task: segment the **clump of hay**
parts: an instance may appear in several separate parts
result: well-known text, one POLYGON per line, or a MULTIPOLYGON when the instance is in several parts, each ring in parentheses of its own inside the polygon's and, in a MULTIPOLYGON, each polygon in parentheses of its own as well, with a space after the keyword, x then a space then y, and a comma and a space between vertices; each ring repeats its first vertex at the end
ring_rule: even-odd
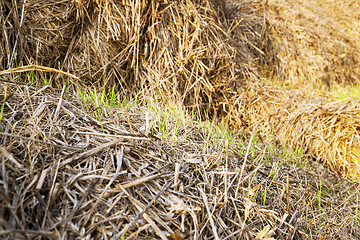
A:
POLYGON ((360 177, 360 156, 359 152, 360 140, 360 102, 349 101, 345 103, 327 103, 321 104, 307 103, 303 103, 297 107, 297 109, 290 113, 288 117, 282 120, 283 124, 279 129, 279 136, 296 149, 301 149, 308 150, 312 156, 316 157, 320 161, 327 163, 333 171, 341 174, 346 173, 359 179, 360 177))
POLYGON ((294 150, 309 154, 319 161, 327 164, 332 170, 340 175, 346 174, 359 179, 360 175, 360 157, 359 153, 360 139, 360 103, 357 101, 335 102, 330 103, 322 99, 303 100, 307 98, 307 94, 299 90, 287 90, 277 87, 272 86, 267 88, 265 86, 262 94, 248 94, 242 98, 243 102, 248 102, 242 107, 229 113, 229 116, 235 116, 239 119, 248 119, 247 125, 252 126, 257 125, 264 140, 274 140, 282 145, 291 146, 294 150))
POLYGON ((297 86, 318 87, 324 84, 330 89, 334 83, 343 84, 353 84, 359 82, 360 68, 360 32, 358 11, 360 11, 360 6, 359 1, 354 0, 336 1, 327 0, 323 1, 299 1, 295 0, 285 1, 270 0, 265 2, 264 13, 271 28, 271 33, 267 35, 270 37, 272 44, 266 53, 271 56, 278 77, 285 84, 292 86, 297 86))
MULTIPOLYGON (((267 61, 264 68, 269 71, 274 71, 271 77, 273 81, 309 92, 313 89, 321 89, 324 85, 329 90, 336 84, 346 84, 351 85, 359 83, 360 67, 360 34, 358 12, 360 8, 359 2, 351 0, 338 2, 330 1, 271 1, 266 2, 264 6, 264 14, 269 24, 267 36, 271 44, 266 47, 267 61)), ((329 103, 329 98, 317 99, 306 94, 298 94, 299 91, 278 89, 272 85, 264 94, 260 92, 259 97, 253 97, 258 103, 254 107, 262 117, 255 117, 254 123, 260 120, 262 126, 266 125, 272 127, 265 132, 275 137, 278 141, 310 153, 316 159, 327 163, 335 172, 346 173, 359 178, 360 174, 359 137, 359 101, 354 101, 333 103, 329 103)))
MULTIPOLYGON (((20 35, 17 47, 9 45, 2 53, 4 57, 1 63, 3 70, 15 65, 15 61, 8 64, 11 57, 11 50, 14 49, 16 60, 25 64, 34 64, 58 68, 60 63, 61 69, 72 73, 89 82, 98 86, 112 87, 114 83, 118 84, 118 90, 125 95, 133 95, 142 89, 153 91, 165 99, 176 96, 186 105, 208 106, 220 102, 213 99, 223 92, 230 92, 242 85, 241 81, 254 75, 253 59, 256 54, 256 38, 262 37, 260 28, 257 35, 253 35, 255 19, 246 1, 242 5, 244 17, 225 23, 224 18, 213 4, 206 0, 198 1, 92 1, 48 1, 45 5, 42 1, 30 0, 24 6, 24 20, 21 27, 15 24, 3 31, 14 39, 18 30, 20 35), (236 32, 238 36, 236 43, 230 36, 236 32), (224 25, 228 25, 229 31, 225 30, 224 25)), ((4 4, 7 14, 3 19, 8 19, 7 23, 17 23, 22 6, 12 6, 19 14, 12 12, 4 4)))

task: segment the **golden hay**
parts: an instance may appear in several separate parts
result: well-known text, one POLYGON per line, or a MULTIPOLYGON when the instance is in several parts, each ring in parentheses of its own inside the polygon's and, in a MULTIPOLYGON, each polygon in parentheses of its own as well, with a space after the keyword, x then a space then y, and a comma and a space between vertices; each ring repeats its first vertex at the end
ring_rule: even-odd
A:
MULTIPOLYGON (((18 63, 43 65, 64 70, 98 86, 112 87, 114 83, 118 84, 119 91, 126 95, 133 95, 142 89, 150 86, 150 91, 155 90, 158 95, 177 96, 187 105, 212 103, 212 95, 219 90, 226 91, 228 85, 239 85, 239 79, 247 78, 255 68, 250 69, 255 53, 257 35, 253 36, 255 18, 253 14, 249 13, 247 17, 227 23, 208 0, 196 1, 165 2, 149 0, 145 1, 48 1, 26 0, 24 17, 18 46, 7 46, 8 50, 1 53, 5 56, 1 63, 3 70, 15 66, 15 62, 9 63, 13 48, 18 63), (236 32, 240 38, 235 42, 229 35, 236 32), (228 27, 229 31, 224 30, 224 25, 228 27)), ((6 29, 5 33, 16 39, 17 27, 6 29)), ((7 23, 11 24, 18 16, 11 13, 7 23)), ((250 4, 244 2, 244 7, 250 4)))
MULTIPOLYGON (((275 75, 270 79, 284 86, 303 89, 306 93, 324 86, 329 90, 336 84, 357 84, 360 80, 360 21, 358 13, 360 9, 359 1, 350 0, 344 1, 285 1, 269 0, 264 5, 264 14, 269 24, 267 36, 270 43, 265 49, 268 61, 266 67, 269 71, 273 67, 275 75)), ((360 120, 359 107, 359 102, 354 101, 334 103, 329 103, 327 99, 317 99, 304 94, 295 94, 299 91, 278 89, 276 94, 273 86, 259 94, 257 105, 252 108, 257 108, 257 113, 262 116, 256 118, 253 123, 260 121, 260 126, 266 125, 272 127, 263 133, 272 135, 278 141, 297 149, 307 151, 316 159, 327 163, 335 172, 348 174, 360 178, 359 159, 359 124, 360 120), (270 95, 270 101, 262 101, 270 95)))
POLYGON ((307 99, 308 95, 300 90, 286 90, 280 87, 272 86, 262 86, 254 84, 236 98, 230 99, 233 106, 228 112, 226 119, 235 125, 239 126, 243 126, 250 129, 256 126, 263 141, 268 142, 275 141, 281 145, 289 147, 296 151, 309 154, 319 161, 327 164, 335 172, 341 175, 345 174, 360 179, 360 157, 359 153, 360 139, 360 102, 356 101, 334 102, 330 103, 323 99, 307 99))
POLYGON ((292 112, 289 117, 283 120, 283 124, 279 129, 279 138, 287 139, 285 141, 295 148, 307 150, 319 160, 326 162, 333 170, 339 173, 348 173, 353 176, 360 177, 360 156, 359 154, 360 138, 359 134, 360 130, 360 102, 349 102, 343 103, 312 104, 308 103, 298 106, 296 110, 292 112))
POLYGON ((355 0, 334 1, 332 0, 317 1, 307 0, 302 1, 294 0, 286 1, 272 0, 266 1, 264 13, 271 27, 271 31, 268 35, 272 44, 267 52, 273 59, 276 66, 275 70, 283 83, 292 86, 301 87, 306 86, 311 88, 316 87, 320 87, 324 82, 330 90, 334 83, 351 83, 349 84, 359 83, 360 69, 360 27, 359 20, 360 5, 359 1, 355 0))
MULTIPOLYGON (((328 163, 336 172, 356 174, 358 150, 355 144, 358 138, 358 128, 332 123, 338 119, 338 111, 326 111, 322 116, 318 109, 327 109, 328 103, 315 103, 304 93, 297 95, 299 99, 287 98, 294 92, 274 87, 264 87, 259 81, 257 68, 277 66, 277 77, 294 85, 315 85, 325 79, 329 86, 334 82, 357 82, 358 70, 358 25, 349 23, 357 17, 353 13, 335 24, 331 15, 324 13, 320 7, 334 8, 331 2, 284 2, 270 1, 263 5, 261 1, 228 2, 228 9, 221 11, 209 1, 175 1, 171 2, 153 1, 47 1, 29 0, 24 6, 24 15, 21 6, 12 6, 19 11, 15 15, 7 5, 0 4, 5 14, 1 19, 4 26, 1 48, 1 65, 4 70, 16 64, 40 64, 70 72, 91 83, 108 89, 117 83, 117 91, 124 95, 138 95, 144 98, 155 95, 164 101, 178 102, 201 114, 205 111, 211 116, 223 118, 232 125, 242 130, 250 128, 256 124, 262 128, 260 133, 296 148, 302 148, 321 161, 328 163), (319 115, 306 115, 308 105, 319 115), (17 40, 17 45, 11 45, 9 39, 17 40), (346 27, 346 34, 336 34, 346 27), (296 15, 294 6, 300 6, 296 15), (299 116, 290 120, 291 115, 299 116)), ((339 6, 346 8, 349 4, 357 8, 356 2, 347 1, 339 6)), ((63 81, 58 74, 55 84, 62 85, 63 81)), ((357 114, 356 106, 346 111, 357 114)), ((331 104, 334 108, 340 110, 342 105, 331 104)), ((358 123, 358 115, 353 115, 354 123, 358 123)))
MULTIPOLYGON (((304 167, 283 163, 267 143, 273 141, 298 149, 329 165, 335 172, 357 174, 359 163, 359 102, 331 103, 310 98, 303 90, 289 90, 259 81, 258 68, 278 66, 278 78, 287 78, 301 82, 303 75, 317 82, 321 77, 321 70, 328 65, 337 80, 348 80, 350 68, 340 69, 341 58, 329 57, 329 62, 319 62, 295 55, 298 41, 308 51, 306 39, 295 41, 297 32, 286 32, 282 27, 288 27, 279 16, 275 7, 286 3, 269 1, 264 6, 262 1, 227 1, 227 9, 206 0, 188 1, 125 0, 121 1, 70 0, 58 1, 28 0, 24 6, 16 1, 0 1, 0 71, 0 98, 1 104, 0 145, 0 237, 6 239, 52 238, 57 239, 119 239, 124 232, 126 239, 182 239, 260 239, 279 238, 294 239, 317 238, 359 239, 358 208, 358 183, 350 184, 315 163, 309 163, 304 167), (201 127, 193 119, 173 120, 178 128, 173 141, 160 133, 159 122, 165 122, 156 114, 144 114, 144 110, 135 105, 131 110, 95 106, 66 91, 63 80, 70 91, 79 83, 68 83, 75 74, 89 84, 110 88, 116 83, 119 97, 138 94, 144 98, 154 95, 164 101, 178 102, 202 114, 204 110, 241 129, 254 129, 247 143, 220 141, 217 146, 211 129, 201 127), (52 80, 52 87, 38 82, 52 80), (256 132, 264 142, 255 142, 256 132), (284 48, 279 43, 284 35, 284 48), (143 134, 151 130, 152 135, 143 134)), ((351 41, 357 38, 355 33, 353 37, 345 36, 341 43, 347 46, 345 51, 356 64, 357 48, 351 41)), ((313 44, 314 54, 320 54, 313 44)))

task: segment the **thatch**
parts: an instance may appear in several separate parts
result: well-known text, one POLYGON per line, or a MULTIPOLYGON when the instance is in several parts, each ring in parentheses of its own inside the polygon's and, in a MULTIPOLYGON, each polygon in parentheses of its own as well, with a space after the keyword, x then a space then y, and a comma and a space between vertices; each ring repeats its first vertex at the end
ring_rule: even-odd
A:
MULTIPOLYGON (((295 165, 286 166, 271 156, 278 155, 270 147, 255 141, 255 130, 247 144, 221 140, 217 143, 208 130, 187 119, 189 126, 180 125, 176 135, 170 138, 161 134, 157 124, 159 116, 151 111, 147 114, 135 104, 131 110, 103 106, 97 109, 88 101, 86 110, 82 98, 65 91, 47 86, 40 88, 30 87, 14 83, 0 83, 0 89, 7 94, 1 96, 1 101, 5 103, 2 117, 0 139, 1 143, 0 234, 1 239, 119 239, 124 232, 125 239, 275 239, 283 238, 294 239, 326 238, 357 239, 360 232, 359 225, 355 225, 358 206, 358 184, 343 183, 334 185, 337 176, 318 165, 306 167, 295 165)), ((168 119, 168 124, 176 119, 168 119)))

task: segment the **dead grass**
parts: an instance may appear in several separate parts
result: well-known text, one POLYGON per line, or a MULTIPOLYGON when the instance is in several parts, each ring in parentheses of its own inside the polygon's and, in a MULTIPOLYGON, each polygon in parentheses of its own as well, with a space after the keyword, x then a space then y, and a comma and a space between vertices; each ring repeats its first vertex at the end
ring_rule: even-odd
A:
POLYGON ((46 238, 109 238, 126 232, 126 238, 165 238, 178 231, 183 237, 262 239, 270 236, 291 239, 338 237, 353 239, 358 237, 358 183, 346 187, 332 188, 346 176, 352 182, 360 176, 359 136, 360 118, 358 100, 331 102, 325 86, 330 89, 334 84, 355 84, 358 80, 358 17, 347 9, 358 9, 357 1, 343 1, 338 7, 329 1, 289 1, 285 3, 276 1, 227 1, 227 7, 214 1, 46 1, 31 0, 24 3, 0 1, 1 37, 0 42, 1 110, 2 144, 1 149, 3 181, 2 197, 4 218, 1 231, 2 236, 30 238, 34 235, 46 238), (167 121, 169 109, 156 106, 155 116, 143 114, 143 105, 136 103, 134 110, 109 110, 93 92, 91 96, 81 95, 81 102, 77 93, 90 89, 105 95, 115 91, 118 98, 135 97, 143 103, 155 98, 161 103, 169 103, 182 112, 181 116, 172 122, 167 121), (324 169, 319 172, 292 164, 288 166, 274 160, 282 151, 269 152, 269 145, 274 143, 304 154, 330 168, 336 176, 324 169), (243 153, 238 156, 231 141, 216 140, 209 129, 200 128, 194 121, 205 115, 214 120, 214 125, 221 121, 240 134, 247 133, 244 141, 235 140, 243 153), (186 118, 184 108, 195 116, 186 118), (263 159, 273 163, 267 166, 263 159))
POLYGON ((324 88, 329 91, 334 84, 354 84, 359 83, 359 77, 360 69, 359 65, 360 59, 360 29, 358 12, 360 11, 360 4, 357 0, 334 1, 327 0, 323 1, 318 0, 314 1, 296 1, 298 0, 284 1, 271 0, 266 2, 264 13, 271 28, 271 33, 268 35, 272 44, 266 53, 272 56, 268 58, 274 60, 276 75, 284 85, 288 85, 299 88, 307 88, 311 90, 314 88, 324 88))
MULTIPOLYGON (((12 12, 8 5, 3 4, 4 12, 3 23, 9 28, 4 28, 4 36, 2 52, 3 58, 1 64, 5 70, 15 66, 17 62, 21 65, 46 66, 72 73, 88 83, 108 89, 116 84, 116 91, 126 96, 138 95, 144 98, 157 96, 163 102, 171 101, 185 106, 201 115, 205 110, 210 117, 222 117, 231 104, 230 99, 236 96, 249 81, 255 81, 257 73, 256 66, 256 58, 262 54, 264 36, 266 28, 263 24, 264 18, 255 14, 256 7, 259 2, 247 1, 227 12, 228 17, 209 1, 184 1, 180 2, 142 1, 50 1, 45 4, 41 1, 30 0, 24 5, 25 13, 20 15, 25 17, 20 29, 18 25, 20 13, 12 12), (12 46, 6 39, 19 39, 17 46, 12 46), (12 61, 12 52, 18 61, 12 61), (17 38, 18 29, 21 34, 17 38)), ((65 82, 60 76, 35 72, 37 79, 50 79, 53 86, 61 87, 65 82)), ((23 6, 14 6, 17 11, 23 6)))
MULTIPOLYGON (((177 135, 166 139, 158 127, 156 115, 144 112, 145 108, 133 103, 131 110, 103 107, 100 120, 89 100, 87 111, 80 96, 47 86, 39 89, 16 84, 1 83, 1 89, 6 90, 5 104, 1 124, 1 213, 0 235, 2 239, 85 239, 119 239, 124 232, 125 239, 214 239, 263 239, 268 238, 308 239, 313 238, 340 239, 355 239, 359 237, 358 212, 358 184, 340 180, 327 169, 301 158, 307 164, 299 165, 300 160, 296 155, 280 156, 285 152, 260 142, 254 131, 249 141, 216 139, 203 133, 214 131, 195 121, 187 120, 188 126, 180 125, 177 135)), ((176 120, 175 116, 168 119, 169 126, 176 120)))
MULTIPOLYGON (((334 124, 338 119, 337 113, 342 111, 342 104, 331 104, 332 111, 322 110, 328 108, 327 100, 308 99, 310 90, 295 90, 264 86, 264 81, 260 82, 258 77, 264 74, 276 82, 280 79, 288 79, 280 85, 303 86, 319 86, 324 78, 328 84, 334 82, 356 82, 358 53, 357 40, 357 21, 353 21, 356 16, 350 15, 334 24, 329 14, 322 14, 320 4, 329 4, 333 7, 330 2, 311 2, 296 3, 301 6, 297 15, 291 7, 297 2, 286 3, 268 2, 264 5, 257 1, 228 2, 228 8, 222 11, 223 5, 213 5, 208 1, 161 2, 145 1, 113 2, 53 1, 46 4, 32 0, 25 3, 26 14, 21 13, 23 21, 19 32, 10 26, 16 26, 20 13, 11 12, 7 5, 1 5, 6 10, 4 34, 2 66, 7 69, 17 62, 43 65, 73 73, 88 83, 109 90, 116 84, 116 91, 127 96, 137 95, 146 98, 156 96, 162 101, 169 101, 184 105, 201 115, 205 113, 212 118, 225 119, 229 124, 242 131, 250 129, 257 124, 261 133, 296 148, 307 149, 319 161, 328 163, 334 171, 342 174, 357 175, 359 166, 358 149, 352 145, 359 141, 357 103, 351 102, 346 110, 351 116, 355 125, 334 124), (18 45, 11 46, 6 39, 17 39, 18 45), (347 34, 333 35, 346 26, 347 34), (308 111, 320 114, 315 121, 308 111), (273 65, 277 68, 275 78, 271 73, 273 65), (323 77, 328 73, 335 79, 323 77), (295 94, 299 99, 287 97, 295 94), (289 119, 292 115, 301 117, 289 119), (312 43, 316 38, 319 44, 312 43)), ((45 79, 55 86, 61 86, 65 80, 58 75, 34 74, 40 79, 45 79)), ((345 119, 349 115, 345 115, 340 118, 345 119)))

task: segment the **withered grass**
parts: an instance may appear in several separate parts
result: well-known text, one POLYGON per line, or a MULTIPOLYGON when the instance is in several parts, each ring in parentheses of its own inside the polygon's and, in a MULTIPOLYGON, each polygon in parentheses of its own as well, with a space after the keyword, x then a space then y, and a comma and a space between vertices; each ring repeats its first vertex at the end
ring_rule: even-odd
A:
POLYGON ((285 85, 294 86, 302 88, 306 87, 311 90, 314 88, 324 88, 330 90, 333 85, 340 84, 355 84, 359 82, 360 69, 359 65, 360 59, 360 32, 358 13, 360 10, 360 6, 359 2, 354 0, 336 1, 327 0, 323 1, 299 1, 295 0, 285 1, 271 0, 266 2, 264 14, 267 19, 271 29, 269 36, 271 45, 268 49, 269 59, 276 59, 275 64, 268 66, 275 67, 274 71, 282 74, 277 74, 274 78, 280 78, 285 85))
MULTIPOLYGON (((119 239, 123 236, 128 239, 308 239, 320 237, 330 239, 355 239, 359 237, 358 212, 359 200, 358 183, 342 179, 327 168, 293 154, 293 162, 307 161, 306 165, 290 163, 290 158, 281 158, 282 152, 262 142, 256 137, 258 129, 254 128, 249 141, 235 140, 230 142, 205 135, 206 129, 188 119, 189 128, 181 124, 177 135, 168 138, 160 132, 155 114, 144 114, 144 107, 133 105, 132 109, 113 109, 104 106, 101 120, 93 111, 85 109, 81 98, 61 89, 43 88, 41 92, 23 85, 1 83, 1 88, 12 96, 6 98, 1 124, 1 212, 0 233, 1 239, 119 239), (153 133, 146 136, 146 131, 153 133)), ((89 102, 89 109, 93 108, 89 102)))
POLYGON ((126 96, 138 95, 144 98, 156 96, 163 101, 177 102, 200 114, 206 113, 212 118, 223 119, 239 130, 252 129, 253 125, 264 126, 260 133, 296 148, 306 149, 318 160, 326 163, 336 172, 358 178, 360 162, 358 146, 359 140, 359 118, 357 102, 347 103, 344 111, 344 103, 332 104, 326 96, 318 98, 309 96, 314 88, 330 87, 334 84, 358 84, 359 62, 359 34, 356 15, 350 14, 343 18, 338 9, 359 8, 358 1, 344 1, 338 6, 328 1, 312 1, 284 3, 275 1, 262 2, 256 1, 227 2, 227 7, 206 0, 173 2, 151 1, 53 1, 47 2, 32 0, 19 5, 2 4, 3 40, 1 46, 1 65, 4 70, 3 74, 13 71, 19 72, 17 65, 24 71, 36 71, 37 79, 46 79, 54 85, 61 87, 65 80, 61 77, 60 71, 71 73, 91 85, 110 90, 115 83, 117 92, 126 96), (287 90, 275 87, 274 84, 296 87, 300 90, 287 90), (324 9, 329 9, 334 13, 330 16, 324 9), (341 123, 350 117, 351 121, 346 124, 341 123), (266 86, 267 81, 273 82, 270 87, 266 86), (59 72, 51 75, 43 72, 59 72), (288 97, 295 95, 298 99, 288 97))
MULTIPOLYGON (((332 111, 328 112, 327 102, 312 100, 305 94, 295 101, 286 99, 288 95, 297 94, 287 90, 265 87, 263 81, 259 81, 264 74, 273 81, 281 80, 283 85, 300 86, 304 88, 336 83, 347 83, 352 84, 357 82, 359 53, 356 15, 350 15, 335 24, 330 24, 332 17, 320 10, 325 7, 336 10, 331 2, 317 2, 295 3, 301 6, 299 14, 293 14, 289 4, 271 1, 264 4, 260 1, 228 2, 226 10, 222 4, 217 5, 206 0, 200 1, 167 2, 155 1, 127 1, 123 2, 101 1, 50 1, 45 4, 41 1, 32 0, 18 6, 13 2, 13 8, 20 12, 15 12, 5 4, 0 5, 8 15, 3 15, 3 35, 1 64, 8 74, 19 63, 23 71, 58 71, 58 75, 36 74, 59 86, 65 83, 59 71, 69 72, 90 84, 110 90, 116 83, 118 92, 127 96, 139 95, 145 98, 155 95, 163 101, 172 100, 202 114, 206 111, 209 116, 225 119, 230 125, 242 130, 251 129, 253 125, 266 126, 261 133, 294 147, 309 150, 317 160, 328 163, 337 173, 358 177, 360 162, 358 146, 359 138, 359 118, 357 103, 347 103, 346 114, 339 117, 336 113, 341 112, 343 104, 331 104, 332 111), (348 118, 348 112, 354 124, 340 124, 348 118), (311 105, 320 117, 309 115, 311 105), (347 26, 344 35, 340 30, 347 26), (300 117, 288 119, 293 114, 300 117), (38 67, 51 66, 46 70, 38 67), (11 38, 17 44, 11 45, 11 38), (295 142, 292 136, 297 135, 295 142), (315 15, 320 17, 314 20, 315 15)), ((348 1, 340 6, 358 6, 358 2, 348 1)))
POLYGON ((2 204, 1 235, 8 239, 17 238, 111 239, 125 234, 126 239, 172 238, 227 239, 255 239, 276 238, 293 239, 320 238, 359 239, 357 183, 350 184, 344 177, 356 182, 360 175, 360 110, 358 101, 331 102, 326 96, 310 95, 311 91, 338 84, 353 84, 359 81, 359 26, 355 9, 360 8, 357 1, 344 1, 336 5, 331 1, 229 1, 224 5, 216 1, 127 1, 46 1, 31 0, 22 2, 5 0, 0 3, 0 69, 2 117, 0 122, 2 188, 0 193, 2 204), (260 138, 258 143, 246 140, 243 147, 246 155, 239 155, 225 143, 220 146, 194 126, 186 135, 171 138, 161 135, 160 129, 152 129, 156 135, 148 135, 150 123, 154 118, 144 115, 141 109, 109 111, 104 110, 99 120, 98 107, 87 109, 76 94, 79 85, 104 89, 109 92, 115 84, 118 96, 146 99, 157 97, 159 101, 175 103, 202 117, 204 113, 216 121, 222 120, 240 133, 251 132, 246 139, 260 138), (269 143, 299 151, 317 161, 306 168, 291 164, 285 165, 272 155, 270 165, 263 161, 270 153, 269 143), (43 87, 42 82, 53 85, 43 87))

